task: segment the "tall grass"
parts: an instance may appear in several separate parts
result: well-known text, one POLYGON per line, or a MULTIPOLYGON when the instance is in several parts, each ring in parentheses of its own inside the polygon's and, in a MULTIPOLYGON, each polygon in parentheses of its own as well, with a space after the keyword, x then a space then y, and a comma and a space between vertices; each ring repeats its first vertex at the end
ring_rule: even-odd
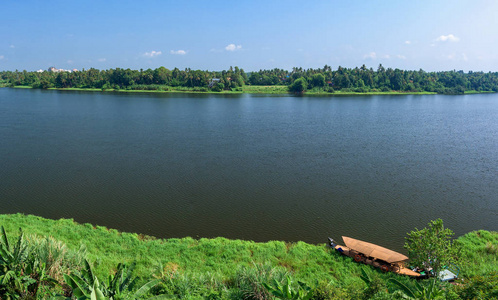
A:
POLYGON ((64 274, 68 274, 72 271, 80 269, 86 256, 86 249, 83 244, 78 250, 69 249, 64 243, 49 236, 43 237, 31 234, 26 237, 26 241, 28 242, 29 252, 34 254, 45 267, 48 276, 62 282, 64 274))
MULTIPOLYGON (((274 241, 263 243, 222 238, 206 239, 181 238, 159 239, 133 233, 126 233, 100 226, 94 226, 90 224, 79 224, 70 219, 51 220, 31 215, 14 214, 0 216, 0 224, 4 226, 9 236, 14 238, 18 228, 22 227, 30 243, 53 277, 59 280, 70 269, 79 269, 85 257, 95 264, 94 270, 96 275, 103 278, 114 272, 118 263, 136 262, 135 275, 147 280, 154 278, 161 279, 162 284, 155 288, 155 293, 167 293, 180 298, 192 295, 202 298, 225 299, 267 299, 268 294, 261 284, 275 279, 281 281, 287 276, 291 276, 294 282, 301 281, 316 288, 316 298, 325 299, 353 298, 362 296, 367 287, 360 277, 362 265, 354 263, 352 259, 333 251, 324 244, 314 245, 302 242, 288 243, 281 241, 274 241)), ((461 247, 460 261, 461 275, 466 277, 485 276, 498 268, 497 254, 498 242, 498 232, 482 231, 470 232, 456 240, 461 247)), ((378 282, 384 282, 391 278, 396 278, 406 284, 410 284, 410 279, 372 269, 378 282)))
POLYGON ((256 86, 246 85, 241 88, 243 93, 250 93, 271 94, 287 94, 289 93, 288 88, 288 86, 277 85, 273 86, 256 86))
POLYGON ((457 239, 457 243, 461 246, 460 260, 458 263, 461 268, 462 275, 470 277, 470 276, 483 275, 498 270, 498 232, 493 232, 482 230, 466 233, 465 235, 457 239))
POLYGON ((275 267, 268 263, 264 264, 254 264, 250 267, 243 266, 239 267, 233 281, 233 287, 238 290, 240 298, 256 300, 271 298, 269 292, 264 288, 263 283, 268 283, 274 280, 281 282, 288 276, 290 275, 286 269, 281 267, 275 267))

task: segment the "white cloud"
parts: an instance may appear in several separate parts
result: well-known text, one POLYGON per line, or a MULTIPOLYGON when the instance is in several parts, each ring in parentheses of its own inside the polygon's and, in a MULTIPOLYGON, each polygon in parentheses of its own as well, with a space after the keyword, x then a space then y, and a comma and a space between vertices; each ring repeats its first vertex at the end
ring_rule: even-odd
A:
POLYGON ((74 62, 71 60, 67 60, 68 65, 69 64, 72 64, 74 62))
POLYGON ((152 51, 150 52, 146 52, 144 55, 148 57, 152 57, 150 58, 161 55, 163 53, 160 51, 152 51))
POLYGON ((2 55, 0 55, 0 60, 4 59, 5 57, 2 55))
POLYGON ((9 48, 15 48, 15 46, 14 45, 10 45, 9 48))
POLYGON ((98 62, 105 62, 106 60, 106 58, 100 58, 99 57, 98 62))
POLYGON ((464 53, 458 54, 454 53, 450 53, 452 54, 446 55, 444 57, 449 60, 464 61, 468 61, 468 56, 464 53))
POLYGON ((396 57, 400 59, 406 59, 406 56, 398 54, 396 57))
POLYGON ((188 53, 184 50, 178 50, 174 51, 176 50, 171 50, 170 53, 176 55, 185 55, 188 53))
POLYGON ((242 46, 240 45, 230 44, 226 46, 225 49, 225 50, 230 51, 234 51, 242 49, 242 46))
POLYGON ((364 59, 376 59, 377 56, 375 52, 372 52, 363 56, 364 59))
POLYGON ((408 41, 403 42, 408 45, 411 44, 411 41, 407 40, 408 41))
POLYGON ((385 59, 390 59, 390 55, 388 54, 384 55, 381 57, 385 59))
POLYGON ((442 35, 437 38, 436 41, 443 42, 449 41, 450 42, 458 42, 460 39, 452 34, 448 34, 450 35, 442 35))

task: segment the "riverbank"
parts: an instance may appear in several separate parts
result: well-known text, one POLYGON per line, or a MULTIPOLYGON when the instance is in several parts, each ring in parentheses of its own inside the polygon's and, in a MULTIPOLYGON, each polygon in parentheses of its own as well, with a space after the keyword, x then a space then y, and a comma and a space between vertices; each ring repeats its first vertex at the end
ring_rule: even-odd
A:
MULTIPOLYGON (((107 92, 134 93, 187 93, 210 94, 275 94, 286 95, 291 94, 288 90, 288 86, 245 86, 230 90, 225 90, 218 92, 206 89, 196 88, 174 87, 166 87, 162 90, 138 90, 116 89, 77 88, 49 88, 46 90, 71 91, 107 92)), ((392 91, 382 92, 378 91, 372 92, 349 92, 341 91, 329 92, 322 90, 309 90, 304 93, 304 95, 348 96, 369 95, 427 95, 438 94, 434 92, 412 92, 392 91)), ((28 89, 33 87, 27 86, 15 86, 12 88, 19 88, 28 89)), ((469 94, 482 93, 475 91, 468 91, 469 94)))
MULTIPOLYGON (((302 242, 292 243, 281 241, 273 241, 262 243, 221 238, 207 239, 180 238, 162 239, 134 233, 128 233, 90 224, 79 224, 70 219, 51 220, 36 216, 19 214, 2 214, 0 218, 0 225, 4 226, 9 238, 14 241, 21 227, 26 234, 28 240, 33 240, 33 236, 50 237, 62 242, 72 251, 77 251, 85 244, 87 260, 95 264, 96 274, 105 278, 120 262, 129 263, 133 261, 137 262, 136 275, 146 279, 153 277, 167 279, 165 286, 170 290, 177 289, 175 293, 181 292, 178 286, 183 284, 183 292, 189 295, 205 296, 209 292, 236 298, 252 281, 270 280, 272 276, 280 278, 286 274, 311 286, 321 293, 327 293, 333 296, 323 299, 356 298, 365 292, 365 284, 360 277, 361 270, 365 266, 356 263, 350 258, 341 255, 330 249, 324 244, 315 245, 302 242)), ((498 233, 482 230, 466 234, 456 239, 462 248, 459 264, 462 270, 461 277, 468 278, 487 276, 498 269, 498 233)), ((411 285, 410 279, 389 273, 383 273, 372 269, 372 276, 386 286, 388 278, 394 278, 411 285)))
MULTIPOLYGON (((215 91, 204 88, 199 88, 175 87, 167 86, 163 89, 155 90, 144 90, 122 89, 109 89, 87 88, 49 88, 46 90, 71 91, 104 92, 133 93, 180 93, 203 94, 260 94, 283 95, 293 94, 288 91, 288 86, 274 85, 276 86, 251 86, 247 85, 231 90, 215 91)), ((421 92, 399 91, 372 91, 364 92, 342 91, 342 90, 331 92, 323 90, 309 90, 301 95, 330 96, 360 96, 383 95, 436 95, 436 92, 421 92)), ((496 93, 492 91, 482 91, 468 90, 463 93, 466 94, 483 94, 496 93)), ((27 89, 31 89, 31 86, 15 86, 12 88, 27 89)))

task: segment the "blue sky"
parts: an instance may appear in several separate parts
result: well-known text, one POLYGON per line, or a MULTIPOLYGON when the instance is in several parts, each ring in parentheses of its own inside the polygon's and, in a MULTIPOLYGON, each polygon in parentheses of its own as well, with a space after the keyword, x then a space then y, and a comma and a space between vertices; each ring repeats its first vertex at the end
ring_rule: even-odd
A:
POLYGON ((335 69, 339 66, 354 67, 364 64, 375 69, 381 63, 386 67, 432 71, 449 70, 498 71, 498 1, 400 1, 337 1, 327 0, 305 1, 259 1, 165 1, 60 1, 2 0, 0 12, 0 70, 29 70, 46 69, 51 66, 67 69, 96 68, 101 69, 120 68, 144 69, 157 67, 220 70, 236 65, 247 71, 276 68, 290 69, 294 67, 313 68, 322 67, 326 64, 335 69))

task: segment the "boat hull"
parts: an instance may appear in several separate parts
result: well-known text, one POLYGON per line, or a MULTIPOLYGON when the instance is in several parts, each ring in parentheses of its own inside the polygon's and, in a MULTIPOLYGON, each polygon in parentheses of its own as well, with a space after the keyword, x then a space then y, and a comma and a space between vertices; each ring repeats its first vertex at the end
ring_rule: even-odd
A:
POLYGON ((389 262, 373 257, 366 255, 366 254, 346 246, 335 244, 332 239, 329 238, 329 246, 333 248, 340 253, 344 255, 353 258, 357 262, 366 264, 380 269, 385 272, 391 272, 402 275, 414 277, 420 277, 421 274, 410 269, 406 267, 404 261, 393 262, 389 262))

